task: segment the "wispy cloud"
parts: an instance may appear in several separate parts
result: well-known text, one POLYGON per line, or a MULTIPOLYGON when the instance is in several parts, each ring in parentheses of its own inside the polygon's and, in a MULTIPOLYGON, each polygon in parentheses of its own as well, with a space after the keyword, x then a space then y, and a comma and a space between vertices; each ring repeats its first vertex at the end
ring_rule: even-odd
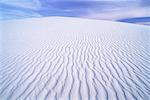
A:
POLYGON ((129 18, 140 17, 149 17, 150 15, 150 7, 144 7, 134 6, 130 7, 128 6, 124 7, 126 6, 123 6, 119 7, 113 7, 110 9, 106 9, 105 11, 93 10, 94 9, 87 11, 89 12, 82 17, 90 18, 101 19, 112 20, 116 20, 129 18))
POLYGON ((35 9, 39 9, 41 7, 41 3, 37 0, 1 0, 0 3, 1 4, 5 4, 6 5, 19 7, 24 8, 35 9))
POLYGON ((36 12, 39 8, 40 9, 41 6, 40 5, 41 3, 34 0, 1 0, 0 3, 0 12, 1 10, 0 15, 0 19, 11 19, 26 18, 33 17, 37 17, 41 16, 40 14, 36 12))

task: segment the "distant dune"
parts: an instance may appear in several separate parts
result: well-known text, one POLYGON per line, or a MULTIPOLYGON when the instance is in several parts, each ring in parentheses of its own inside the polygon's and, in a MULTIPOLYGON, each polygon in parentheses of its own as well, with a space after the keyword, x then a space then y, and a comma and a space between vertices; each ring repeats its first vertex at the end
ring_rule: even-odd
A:
POLYGON ((136 18, 130 18, 118 20, 118 21, 130 23, 133 23, 145 25, 150 25, 150 17, 138 17, 136 18))
POLYGON ((0 100, 150 100, 150 27, 148 26, 130 24, 124 23, 99 20, 94 20, 64 17, 48 17, 46 18, 35 18, 20 20, 1 21, 1 44, 0 63, 1 61, 0 70, 0 100))

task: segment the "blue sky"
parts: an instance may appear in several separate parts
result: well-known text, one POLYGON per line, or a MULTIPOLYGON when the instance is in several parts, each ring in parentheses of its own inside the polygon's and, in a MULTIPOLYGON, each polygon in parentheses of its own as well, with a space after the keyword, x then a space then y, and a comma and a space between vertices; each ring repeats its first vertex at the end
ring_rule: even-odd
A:
POLYGON ((119 21, 132 22, 133 24, 133 21, 128 21, 128 19, 130 20, 134 19, 134 23, 142 21, 146 22, 149 21, 150 17, 150 0, 1 0, 0 3, 0 18, 1 20, 10 19, 16 19, 25 18, 38 17, 57 16, 64 16, 75 17, 88 18, 97 19, 112 20, 119 21))

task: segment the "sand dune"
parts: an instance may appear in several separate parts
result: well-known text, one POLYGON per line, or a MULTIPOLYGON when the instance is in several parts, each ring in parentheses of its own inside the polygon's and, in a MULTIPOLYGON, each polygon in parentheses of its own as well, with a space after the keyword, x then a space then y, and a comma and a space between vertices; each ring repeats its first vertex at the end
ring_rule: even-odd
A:
POLYGON ((98 20, 93 20, 73 18, 53 17, 48 18, 30 19, 21 20, 5 21, 1 22, 3 26, 3 30, 1 33, 3 38, 2 43, 2 50, 0 59, 1 63, 0 72, 0 100, 150 100, 150 27, 146 26, 129 24, 114 22, 98 20))

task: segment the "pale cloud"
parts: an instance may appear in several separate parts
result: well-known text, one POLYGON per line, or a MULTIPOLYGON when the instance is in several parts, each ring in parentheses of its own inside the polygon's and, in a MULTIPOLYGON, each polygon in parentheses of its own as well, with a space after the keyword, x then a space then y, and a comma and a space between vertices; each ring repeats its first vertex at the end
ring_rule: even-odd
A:
POLYGON ((41 15, 37 13, 30 11, 23 11, 25 12, 17 10, 14 9, 10 11, 5 10, 5 12, 1 12, 0 15, 0 20, 5 19, 15 19, 24 18, 37 17, 41 17, 41 15))
POLYGON ((98 13, 90 12, 86 15, 81 17, 90 18, 98 19, 113 20, 117 20, 126 18, 141 17, 149 17, 150 15, 150 13, 149 14, 148 9, 150 11, 150 8, 144 8, 146 9, 142 8, 144 9, 129 10, 131 11, 126 10, 122 11, 112 12, 98 13))
POLYGON ((37 0, 1 0, 0 3, 0 7, 1 5, 0 9, 1 13, 0 11, 0 20, 7 19, 12 19, 27 18, 34 17, 38 17, 42 16, 40 14, 35 11, 39 11, 37 10, 41 9, 41 3, 37 0))
POLYGON ((35 10, 40 8, 41 7, 41 3, 37 0, 1 0, 0 3, 3 4, 9 5, 12 6, 20 7, 25 8, 34 9, 35 10))
POLYGON ((129 18, 144 17, 149 17, 150 15, 150 8, 149 6, 143 7, 145 6, 140 6, 140 2, 127 2, 123 7, 123 3, 122 5, 121 3, 122 6, 118 7, 117 6, 112 8, 107 9, 107 7, 105 11, 99 11, 99 8, 98 10, 96 9, 89 9, 85 15, 80 17, 91 18, 97 19, 112 20, 117 20, 129 18))

